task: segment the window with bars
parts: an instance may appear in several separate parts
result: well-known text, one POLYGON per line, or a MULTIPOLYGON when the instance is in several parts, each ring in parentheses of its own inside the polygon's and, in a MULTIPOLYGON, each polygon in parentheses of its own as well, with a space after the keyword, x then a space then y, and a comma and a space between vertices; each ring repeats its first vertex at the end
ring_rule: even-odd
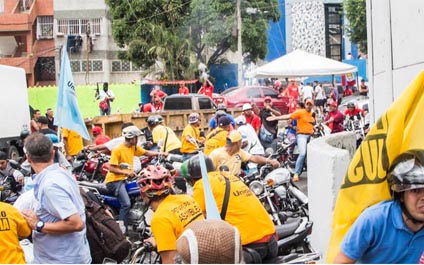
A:
MULTIPOLYGON (((81 72, 86 72, 87 70, 87 61, 77 60, 73 61, 70 61, 71 67, 72 72, 76 73, 81 72)), ((91 72, 102 72, 103 70, 103 61, 101 60, 89 60, 88 65, 88 70, 91 72)))
POLYGON ((86 35, 87 24, 89 23, 90 27, 90 33, 93 34, 100 35, 102 31, 101 28, 101 24, 102 18, 94 18, 92 19, 61 19, 57 20, 57 32, 60 32, 66 35, 86 35))
POLYGON ((37 17, 37 39, 52 39, 53 37, 53 16, 41 16, 37 17))
POLYGON ((137 71, 141 71, 141 67, 136 67, 135 65, 128 61, 124 61, 116 60, 114 61, 112 61, 112 72, 124 72, 137 71))
POLYGON ((340 61, 342 60, 342 8, 340 4, 325 4, 325 28, 326 50, 326 57, 329 58, 340 61))

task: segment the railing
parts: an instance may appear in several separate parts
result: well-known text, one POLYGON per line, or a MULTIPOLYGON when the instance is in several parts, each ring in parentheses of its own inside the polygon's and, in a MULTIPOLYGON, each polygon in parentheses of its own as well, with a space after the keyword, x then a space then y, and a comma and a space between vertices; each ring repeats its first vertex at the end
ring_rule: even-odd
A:
POLYGON ((33 3, 34 3, 34 0, 20 0, 19 5, 22 13, 23 12, 29 12, 31 8, 33 3))

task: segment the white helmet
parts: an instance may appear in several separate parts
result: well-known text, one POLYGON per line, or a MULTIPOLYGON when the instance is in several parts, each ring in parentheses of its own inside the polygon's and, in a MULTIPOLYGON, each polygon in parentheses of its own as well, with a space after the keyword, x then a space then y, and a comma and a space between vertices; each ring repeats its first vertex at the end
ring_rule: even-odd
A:
POLYGON ((242 108, 242 111, 249 110, 253 109, 252 108, 251 104, 247 103, 245 103, 242 108))
POLYGON ((122 132, 122 136, 126 137, 124 138, 129 138, 129 139, 142 135, 142 133, 140 129, 135 126, 131 126, 124 128, 122 132))
POLYGON ((198 122, 200 119, 200 115, 197 113, 191 113, 188 118, 189 122, 189 124, 192 124, 198 122))
POLYGON ((242 115, 238 116, 235 120, 235 123, 238 125, 245 125, 246 123, 246 118, 242 115))

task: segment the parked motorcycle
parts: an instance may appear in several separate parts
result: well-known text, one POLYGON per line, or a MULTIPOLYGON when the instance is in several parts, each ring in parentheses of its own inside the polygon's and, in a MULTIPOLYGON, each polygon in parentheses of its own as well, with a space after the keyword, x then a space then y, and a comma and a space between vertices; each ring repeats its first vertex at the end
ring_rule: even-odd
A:
POLYGON ((350 131, 355 133, 356 137, 356 145, 358 148, 362 141, 365 137, 369 129, 369 118, 367 122, 366 122, 365 118, 361 115, 357 115, 350 117, 351 116, 346 116, 344 123, 345 132, 346 131, 350 131))
POLYGON ((91 151, 87 149, 83 149, 83 151, 78 154, 75 159, 73 166, 72 172, 77 180, 84 181, 88 181, 92 182, 95 181, 100 183, 103 182, 108 171, 110 156, 105 154, 91 151))
POLYGON ((271 165, 265 165, 260 168, 259 173, 249 175, 244 178, 245 182, 262 203, 276 225, 280 225, 284 223, 290 218, 305 217, 309 218, 308 205, 308 197, 299 189, 295 186, 291 179, 291 174, 289 170, 285 168, 278 168, 274 170, 271 165))

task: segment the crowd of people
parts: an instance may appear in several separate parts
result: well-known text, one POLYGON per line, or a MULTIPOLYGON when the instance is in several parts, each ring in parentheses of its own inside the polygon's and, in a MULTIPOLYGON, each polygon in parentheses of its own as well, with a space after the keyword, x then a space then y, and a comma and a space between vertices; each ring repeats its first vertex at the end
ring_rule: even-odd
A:
MULTIPOLYGON (((328 102, 329 110, 324 120, 334 133, 342 131, 343 115, 360 115, 362 110, 350 105, 344 114, 337 110, 337 100, 327 98, 318 82, 298 88, 296 82, 292 81, 281 93, 288 96, 293 106, 288 114, 283 114, 273 106, 271 98, 264 97, 264 107, 260 109, 252 104, 243 104, 241 116, 235 117, 228 113, 225 105, 219 105, 213 118, 209 121, 206 135, 201 130, 202 118, 199 113, 191 112, 180 138, 168 127, 162 116, 155 113, 146 118, 147 128, 141 130, 132 123, 123 123, 122 136, 112 139, 104 133, 101 127, 92 126, 93 144, 84 147, 81 136, 70 130, 62 129, 63 145, 57 138, 57 128, 52 126, 53 112, 48 108, 45 118, 36 109, 31 125, 32 132, 25 140, 26 163, 32 168, 33 187, 26 199, 30 203, 17 209, 0 201, 1 218, 7 218, 11 228, 6 231, 0 230, 0 252, 5 254, 0 259, 1 263, 25 263, 24 254, 17 238, 31 236, 34 244, 34 263, 91 263, 90 250, 86 236, 86 217, 77 182, 71 174, 69 164, 83 148, 110 154, 109 169, 105 181, 107 189, 117 196, 121 206, 118 219, 127 227, 130 200, 124 184, 127 179, 136 177, 143 201, 154 211, 151 221, 152 237, 145 240, 156 247, 163 263, 173 263, 179 260, 185 263, 252 263, 254 259, 249 249, 253 249, 263 261, 278 257, 278 246, 275 227, 265 208, 239 177, 244 163, 269 164, 276 168, 280 166, 279 161, 265 157, 265 148, 275 148, 279 128, 277 120, 288 120, 299 149, 293 180, 298 182, 305 158, 307 144, 313 133, 317 113, 324 113, 324 107, 328 102), (183 158, 180 172, 190 193, 176 195, 173 190, 174 178, 169 170, 160 165, 152 165, 142 168, 139 157, 143 155, 152 156, 167 156, 179 153, 183 158), (205 220, 207 216, 204 181, 205 173, 222 220, 205 220), (159 151, 147 150, 141 146, 147 139, 157 146, 159 151), (202 175, 202 167, 207 170, 202 175)), ((388 173, 394 198, 366 210, 354 224, 342 243, 341 250, 335 261, 339 263, 353 263, 357 261, 368 263, 404 262, 417 263, 423 253, 424 197, 424 161, 422 153, 413 153, 398 158, 388 173), (397 241, 400 236, 403 243, 398 249, 385 243, 397 241)), ((0 173, 9 169, 6 154, 0 152, 0 173)), ((159 89, 153 89, 152 98, 160 101, 166 94, 159 89)), ((16 181, 22 183, 24 176, 18 172, 11 172, 16 181)), ((205 81, 202 93, 209 93, 211 83, 205 81)), ((182 83, 179 91, 186 94, 186 89, 182 83)))

